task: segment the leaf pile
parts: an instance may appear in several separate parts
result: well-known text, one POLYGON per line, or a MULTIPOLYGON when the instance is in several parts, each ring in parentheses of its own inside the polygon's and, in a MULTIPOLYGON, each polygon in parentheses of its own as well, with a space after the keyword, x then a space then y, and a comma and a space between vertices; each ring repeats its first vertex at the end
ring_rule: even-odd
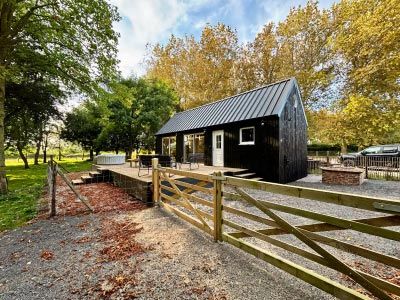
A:
MULTIPOLYGON (((80 193, 87 198, 95 213, 104 212, 118 212, 140 210, 147 208, 145 204, 131 196, 127 192, 121 188, 114 186, 110 183, 92 183, 94 184, 89 184, 78 186, 80 193)), ((57 177, 57 191, 56 195, 57 203, 57 215, 76 215, 88 213, 86 206, 78 200, 75 195, 61 178, 57 177)), ((70 173, 69 175, 70 179, 79 178, 83 173, 70 173)))
POLYGON ((102 223, 102 227, 101 240, 105 242, 106 245, 100 252, 104 261, 112 261, 123 260, 129 258, 134 255, 142 253, 146 250, 142 245, 135 240, 135 235, 140 232, 143 228, 138 226, 139 224, 125 220, 117 221, 109 218, 105 218, 102 223))
POLYGON ((48 261, 53 259, 54 257, 54 256, 53 252, 46 250, 42 251, 42 252, 40 256, 43 260, 47 260, 48 261))
POLYGON ((117 296, 118 299, 131 299, 136 298, 137 294, 134 289, 138 283, 135 277, 129 274, 117 274, 119 275, 109 277, 101 283, 98 289, 101 298, 105 299, 109 299, 113 296, 117 296))

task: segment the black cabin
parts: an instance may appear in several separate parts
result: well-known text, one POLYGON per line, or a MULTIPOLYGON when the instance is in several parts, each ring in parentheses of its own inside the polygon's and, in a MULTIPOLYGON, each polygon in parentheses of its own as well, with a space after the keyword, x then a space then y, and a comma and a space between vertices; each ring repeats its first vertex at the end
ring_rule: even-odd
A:
POLYGON ((202 106, 175 114, 156 134, 156 151, 163 154, 175 156, 178 161, 187 159, 189 155, 199 153, 204 154, 204 164, 209 165, 248 169, 268 181, 283 183, 294 181, 307 176, 307 122, 296 78, 292 78, 255 89, 202 106))

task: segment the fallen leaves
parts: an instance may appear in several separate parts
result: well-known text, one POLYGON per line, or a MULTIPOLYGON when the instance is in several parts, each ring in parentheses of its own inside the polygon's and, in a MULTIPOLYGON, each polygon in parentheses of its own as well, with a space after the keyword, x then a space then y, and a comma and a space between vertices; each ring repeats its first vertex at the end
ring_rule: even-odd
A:
POLYGON ((136 278, 130 274, 121 273, 114 276, 111 276, 104 280, 100 285, 99 290, 101 298, 106 299, 114 298, 123 299, 132 299, 137 296, 137 292, 135 291, 135 287, 138 283, 136 278))
MULTIPOLYGON (((145 204, 129 195, 124 189, 114 186, 110 183, 96 183, 92 184, 88 184, 79 186, 80 193, 87 198, 95 213, 112 212, 124 212, 128 211, 141 210, 147 207, 145 204)), ((57 215, 72 215, 87 214, 88 212, 86 206, 76 198, 75 194, 67 187, 65 183, 61 181, 62 182, 57 182, 57 215)))
POLYGON ((131 222, 124 220, 119 221, 113 220, 109 218, 105 218, 102 223, 102 227, 101 240, 105 242, 106 246, 100 251, 100 253, 105 261, 113 261, 126 259, 134 255, 145 252, 145 248, 139 243, 135 239, 135 235, 143 229, 137 223, 131 222))
MULTIPOLYGON (((354 261, 353 265, 356 269, 372 275, 394 284, 400 286, 400 271, 392 267, 382 264, 376 262, 374 263, 369 263, 358 261, 354 261)), ((362 288, 356 288, 357 291, 374 299, 374 297, 371 293, 362 288)), ((355 281, 346 275, 340 276, 345 280, 355 285, 355 281)), ((399 296, 391 294, 392 299, 400 300, 399 296)))
POLYGON ((93 238, 89 236, 85 236, 80 238, 76 240, 75 239, 75 243, 79 244, 91 242, 93 239, 93 238))
POLYGON ((43 250, 40 256, 41 258, 42 259, 48 261, 53 259, 54 257, 54 253, 48 250, 43 250))

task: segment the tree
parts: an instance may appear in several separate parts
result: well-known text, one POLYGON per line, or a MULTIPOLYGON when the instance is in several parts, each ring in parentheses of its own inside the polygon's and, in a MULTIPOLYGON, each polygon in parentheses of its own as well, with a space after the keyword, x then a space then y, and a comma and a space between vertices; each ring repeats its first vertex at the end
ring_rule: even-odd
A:
POLYGON ((25 168, 29 168, 27 159, 22 151, 33 142, 36 145, 35 164, 38 164, 38 158, 41 144, 43 137, 43 130, 51 118, 58 118, 59 114, 57 106, 63 98, 63 93, 59 90, 58 86, 48 82, 44 82, 43 78, 39 78, 35 75, 31 75, 30 80, 19 84, 11 83, 7 84, 7 90, 6 115, 5 119, 7 143, 8 146, 13 146, 17 149, 20 156, 24 162, 25 168))
POLYGON ((173 87, 180 95, 182 108, 187 109, 211 102, 232 95, 237 91, 234 78, 235 64, 239 49, 238 42, 237 33, 228 26, 220 23, 215 26, 206 25, 202 32, 201 39, 197 42, 193 36, 187 36, 183 38, 171 37, 167 45, 163 46, 159 44, 155 45, 151 50, 147 60, 148 66, 148 77, 160 79, 173 87))
POLYGON ((335 60, 338 64, 337 71, 344 81, 344 92, 349 94, 354 93, 360 93, 366 96, 385 96, 399 99, 400 91, 399 79, 400 75, 400 32, 398 24, 400 24, 400 15, 397 10, 400 5, 400 0, 388 0, 384 1, 374 0, 344 0, 333 6, 332 11, 335 21, 334 26, 335 30, 332 42, 336 55, 335 60))
POLYGON ((79 143, 84 149, 90 151, 90 160, 93 160, 94 152, 99 152, 100 148, 97 141, 98 137, 102 130, 100 109, 98 107, 96 103, 86 102, 77 108, 73 109, 72 112, 68 113, 67 114, 64 121, 64 126, 61 132, 60 137, 68 141, 75 142, 79 143))
POLYGON ((281 79, 291 77, 296 77, 299 83, 303 99, 306 109, 325 107, 329 104, 327 92, 331 86, 334 77, 331 47, 329 43, 331 36, 331 19, 328 11, 321 11, 318 7, 318 3, 314 1, 309 1, 304 7, 292 8, 284 21, 278 24, 276 34, 279 45, 277 51, 277 57, 275 63, 277 65, 276 78, 281 79))
POLYGON ((368 146, 375 144, 393 143, 398 142, 400 125, 400 105, 399 101, 391 99, 373 98, 369 98, 359 95, 350 95, 348 98, 338 103, 336 111, 332 112, 322 110, 314 114, 311 118, 314 138, 323 143, 338 144, 342 146, 342 152, 346 152, 348 145, 368 146))
POLYGON ((275 31, 275 25, 272 23, 268 23, 263 28, 261 32, 257 34, 256 38, 249 46, 249 50, 244 52, 241 56, 242 58, 239 62, 240 69, 239 76, 247 74, 245 82, 244 91, 258 86, 274 82, 277 78, 278 63, 277 54, 279 45, 275 31), (247 59, 248 63, 245 63, 247 59))
POLYGON ((105 81, 113 76, 116 52, 117 34, 113 31, 112 23, 119 19, 116 9, 103 0, 94 1, 88 0, 29 0, 25 1, 9 0, 0 1, 0 127, 0 189, 3 193, 7 191, 7 185, 5 177, 4 132, 6 81, 13 82, 18 79, 18 76, 28 70, 36 72, 58 80, 65 86, 71 89, 76 89, 86 92, 94 92, 99 82, 105 81))
POLYGON ((112 150, 117 153, 121 150, 125 151, 127 157, 131 156, 133 150, 146 149, 154 149, 154 135, 169 118, 177 108, 179 100, 175 92, 167 85, 161 81, 144 79, 128 78, 113 82, 97 97, 91 101, 87 101, 66 116, 61 137, 69 141, 77 142, 84 148, 90 151, 92 159, 94 151, 107 150, 112 150))
POLYGON ((155 148, 155 135, 160 128, 165 124, 174 112, 178 109, 179 99, 175 91, 162 81, 156 80, 151 80, 139 79, 134 90, 134 96, 136 100, 136 104, 133 106, 136 111, 136 116, 135 127, 137 128, 139 133, 138 138, 141 146, 149 150, 155 148))
POLYGON ((154 135, 169 118, 176 109, 178 105, 178 98, 176 94, 169 86, 162 82, 157 80, 152 80, 129 78, 120 80, 116 83, 111 84, 111 91, 98 101, 100 105, 107 108, 102 117, 104 127, 98 139, 99 143, 108 148, 117 151, 121 149, 125 151, 127 157, 131 156, 133 150, 139 150, 139 148, 149 149, 154 149, 155 140, 154 135))

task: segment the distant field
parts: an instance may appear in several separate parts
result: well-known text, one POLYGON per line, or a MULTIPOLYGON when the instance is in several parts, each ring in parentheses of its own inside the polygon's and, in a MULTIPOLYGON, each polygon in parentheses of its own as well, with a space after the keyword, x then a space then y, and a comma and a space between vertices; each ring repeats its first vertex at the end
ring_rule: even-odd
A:
MULTIPOLYGON (((37 201, 42 193, 46 180, 46 172, 47 164, 41 164, 37 166, 33 166, 33 160, 29 160, 30 165, 30 169, 25 170, 22 161, 18 161, 17 159, 6 159, 7 170, 7 174, 9 185, 9 193, 4 196, 0 196, 0 231, 14 228, 22 225, 36 216, 37 212, 37 201)), ((58 162, 70 172, 90 170, 90 162, 79 160, 75 158, 68 158, 58 162)))

